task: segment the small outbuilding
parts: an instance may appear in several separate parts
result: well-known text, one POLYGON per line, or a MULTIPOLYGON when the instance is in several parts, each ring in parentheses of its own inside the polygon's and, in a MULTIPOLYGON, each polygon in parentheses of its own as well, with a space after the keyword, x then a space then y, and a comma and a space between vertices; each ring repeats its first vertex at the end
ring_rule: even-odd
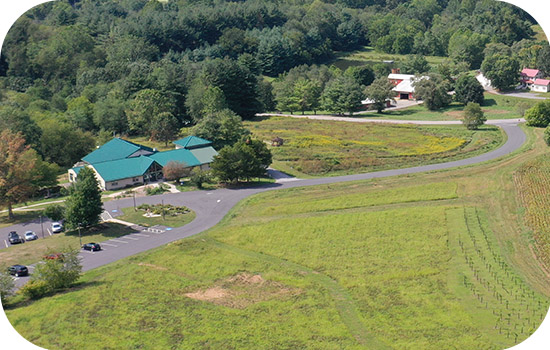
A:
POLYGON ((537 92, 549 92, 550 80, 544 79, 536 79, 533 83, 531 87, 531 90, 537 92))

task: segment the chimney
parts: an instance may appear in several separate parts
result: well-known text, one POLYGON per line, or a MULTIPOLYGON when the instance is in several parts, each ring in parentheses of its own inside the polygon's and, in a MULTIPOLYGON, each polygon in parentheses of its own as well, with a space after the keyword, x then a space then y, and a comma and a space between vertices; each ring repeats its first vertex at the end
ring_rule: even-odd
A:
POLYGON ((400 74, 400 68, 392 68, 391 72, 393 73, 391 74, 400 74))

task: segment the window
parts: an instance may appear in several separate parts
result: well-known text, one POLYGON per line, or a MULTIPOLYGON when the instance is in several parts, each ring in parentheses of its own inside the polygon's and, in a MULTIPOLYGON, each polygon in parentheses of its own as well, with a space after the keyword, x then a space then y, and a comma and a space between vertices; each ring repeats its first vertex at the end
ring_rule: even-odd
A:
POLYGON ((114 186, 118 185, 118 182, 112 182, 111 185, 114 186))
POLYGON ((141 180, 137 177, 136 177, 131 180, 134 182, 138 182, 141 180))

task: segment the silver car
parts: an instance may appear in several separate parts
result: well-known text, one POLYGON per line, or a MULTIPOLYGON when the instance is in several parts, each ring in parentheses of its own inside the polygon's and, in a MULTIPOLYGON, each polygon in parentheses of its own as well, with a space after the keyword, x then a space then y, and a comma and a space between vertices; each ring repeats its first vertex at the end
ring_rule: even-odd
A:
POLYGON ((37 240, 38 238, 38 236, 32 231, 27 231, 26 233, 25 231, 24 237, 26 241, 30 241, 37 240))
POLYGON ((53 222, 52 225, 52 233, 61 233, 63 230, 62 225, 58 222, 53 222))

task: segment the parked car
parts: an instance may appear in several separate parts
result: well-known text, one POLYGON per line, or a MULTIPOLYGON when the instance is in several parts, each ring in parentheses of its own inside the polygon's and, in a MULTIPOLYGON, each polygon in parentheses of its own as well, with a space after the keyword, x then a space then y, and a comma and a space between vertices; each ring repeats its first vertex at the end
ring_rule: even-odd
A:
POLYGON ((12 244, 24 243, 24 241, 15 231, 11 231, 8 235, 8 239, 11 245, 12 244))
POLYGON ((27 241, 31 241, 39 239, 38 238, 38 236, 32 231, 26 231, 24 235, 24 239, 27 241))
POLYGON ((87 243, 82 246, 82 249, 92 251, 100 251, 102 249, 100 245, 97 243, 87 243))
POLYGON ((17 277, 23 276, 27 276, 28 274, 28 269, 26 266, 20 265, 13 265, 8 268, 8 271, 10 275, 13 275, 17 277))
POLYGON ((64 257, 62 253, 52 253, 54 254, 50 254, 43 257, 43 259, 48 260, 58 260, 63 261, 64 257))
POLYGON ((62 225, 58 222, 53 222, 51 228, 52 226, 52 233, 60 233, 64 230, 63 229, 62 225))

